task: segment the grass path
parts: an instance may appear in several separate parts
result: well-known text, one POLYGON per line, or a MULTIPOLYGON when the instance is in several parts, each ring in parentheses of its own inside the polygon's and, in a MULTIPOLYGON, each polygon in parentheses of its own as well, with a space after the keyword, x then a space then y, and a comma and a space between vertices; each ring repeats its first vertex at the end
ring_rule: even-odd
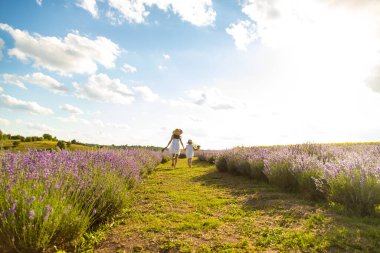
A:
POLYGON ((186 159, 179 159, 178 169, 170 169, 170 162, 162 165, 132 192, 130 206, 126 209, 118 223, 94 252, 102 253, 109 252, 380 252, 380 219, 351 218, 329 213, 318 205, 305 201, 294 195, 280 192, 268 185, 256 183, 246 178, 218 172, 213 165, 196 161, 192 169, 187 168, 186 159))

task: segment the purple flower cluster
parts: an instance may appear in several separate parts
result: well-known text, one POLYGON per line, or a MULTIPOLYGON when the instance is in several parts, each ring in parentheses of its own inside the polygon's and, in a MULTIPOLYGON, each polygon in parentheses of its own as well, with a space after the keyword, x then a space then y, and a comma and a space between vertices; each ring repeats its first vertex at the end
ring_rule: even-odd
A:
POLYGON ((26 152, 13 153, 9 152, 0 154, 0 238, 2 242, 0 246, 0 252, 6 251, 41 252, 53 245, 74 240, 92 226, 104 221, 120 211, 126 203, 126 197, 132 186, 141 180, 144 175, 152 171, 161 161, 161 153, 139 149, 121 150, 105 150, 87 151, 83 152, 79 151, 71 152, 67 151, 55 152, 30 150, 26 152), (26 235, 25 228, 29 228, 26 235))
POLYGON ((380 145, 331 145, 303 144, 288 146, 276 146, 268 148, 246 147, 236 148, 217 154, 215 159, 218 170, 241 174, 259 180, 263 180, 277 186, 286 191, 299 192, 312 199, 324 199, 341 205, 349 211, 361 215, 372 215, 380 204, 380 145))

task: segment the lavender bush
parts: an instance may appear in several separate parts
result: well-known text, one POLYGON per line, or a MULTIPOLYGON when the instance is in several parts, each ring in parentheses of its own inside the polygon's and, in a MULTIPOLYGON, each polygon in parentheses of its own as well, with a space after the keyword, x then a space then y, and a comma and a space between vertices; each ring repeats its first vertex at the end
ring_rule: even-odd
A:
POLYGON ((326 179, 330 188, 329 195, 329 199, 344 206, 349 211, 363 216, 373 214, 376 212, 376 208, 380 203, 380 157, 377 151, 379 147, 370 147, 364 152, 350 152, 348 156, 344 159, 340 159, 334 163, 325 163, 326 179))
POLYGON ((376 209, 380 204, 380 145, 323 145, 306 143, 308 144, 285 146, 276 146, 268 148, 236 148, 217 155, 216 160, 216 166, 219 171, 240 174, 254 179, 266 181, 286 191, 300 193, 310 199, 317 200, 324 200, 341 205, 349 212, 359 215, 372 215, 376 213, 376 209))
POLYGON ((215 163, 217 157, 222 154, 222 151, 196 151, 195 154, 196 158, 197 156, 200 161, 205 161, 210 163, 213 164, 215 163))
POLYGON ((117 213, 124 207, 129 190, 143 175, 152 171, 161 160, 160 154, 144 150, 100 150, 89 152, 66 152, 30 151, 22 153, 5 153, 0 155, 0 232, 0 252, 40 252, 45 251, 53 246, 62 246, 79 238, 84 232, 117 213))

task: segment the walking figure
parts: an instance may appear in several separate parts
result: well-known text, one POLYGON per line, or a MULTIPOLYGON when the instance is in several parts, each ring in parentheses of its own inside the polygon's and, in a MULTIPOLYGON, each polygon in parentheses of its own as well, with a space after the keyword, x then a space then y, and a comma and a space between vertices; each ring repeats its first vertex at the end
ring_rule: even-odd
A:
POLYGON ((186 156, 188 160, 188 167, 191 168, 192 166, 192 160, 194 156, 194 152, 195 150, 199 150, 200 146, 193 145, 193 143, 191 139, 189 139, 187 143, 186 150, 186 156))
POLYGON ((167 147, 171 144, 169 151, 172 155, 172 167, 175 168, 176 168, 177 163, 179 154, 180 154, 180 144, 181 144, 183 149, 185 149, 183 143, 182 144, 181 134, 184 132, 180 129, 178 128, 174 130, 173 130, 171 138, 169 142, 165 148, 162 150, 169 148, 167 147))

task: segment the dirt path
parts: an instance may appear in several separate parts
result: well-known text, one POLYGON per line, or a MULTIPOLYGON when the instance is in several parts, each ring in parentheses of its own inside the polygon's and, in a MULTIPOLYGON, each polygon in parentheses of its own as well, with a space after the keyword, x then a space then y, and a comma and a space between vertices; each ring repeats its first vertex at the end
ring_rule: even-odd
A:
POLYGON ((95 252, 101 253, 108 252, 328 252, 362 251, 376 252, 380 247, 380 221, 376 222, 327 214, 324 210, 317 205, 303 200, 291 194, 282 193, 265 184, 258 184, 248 179, 216 171, 215 166, 196 161, 192 169, 187 168, 185 159, 179 161, 178 169, 171 169, 169 163, 162 165, 137 188, 133 192, 130 206, 125 211, 122 218, 95 252))

